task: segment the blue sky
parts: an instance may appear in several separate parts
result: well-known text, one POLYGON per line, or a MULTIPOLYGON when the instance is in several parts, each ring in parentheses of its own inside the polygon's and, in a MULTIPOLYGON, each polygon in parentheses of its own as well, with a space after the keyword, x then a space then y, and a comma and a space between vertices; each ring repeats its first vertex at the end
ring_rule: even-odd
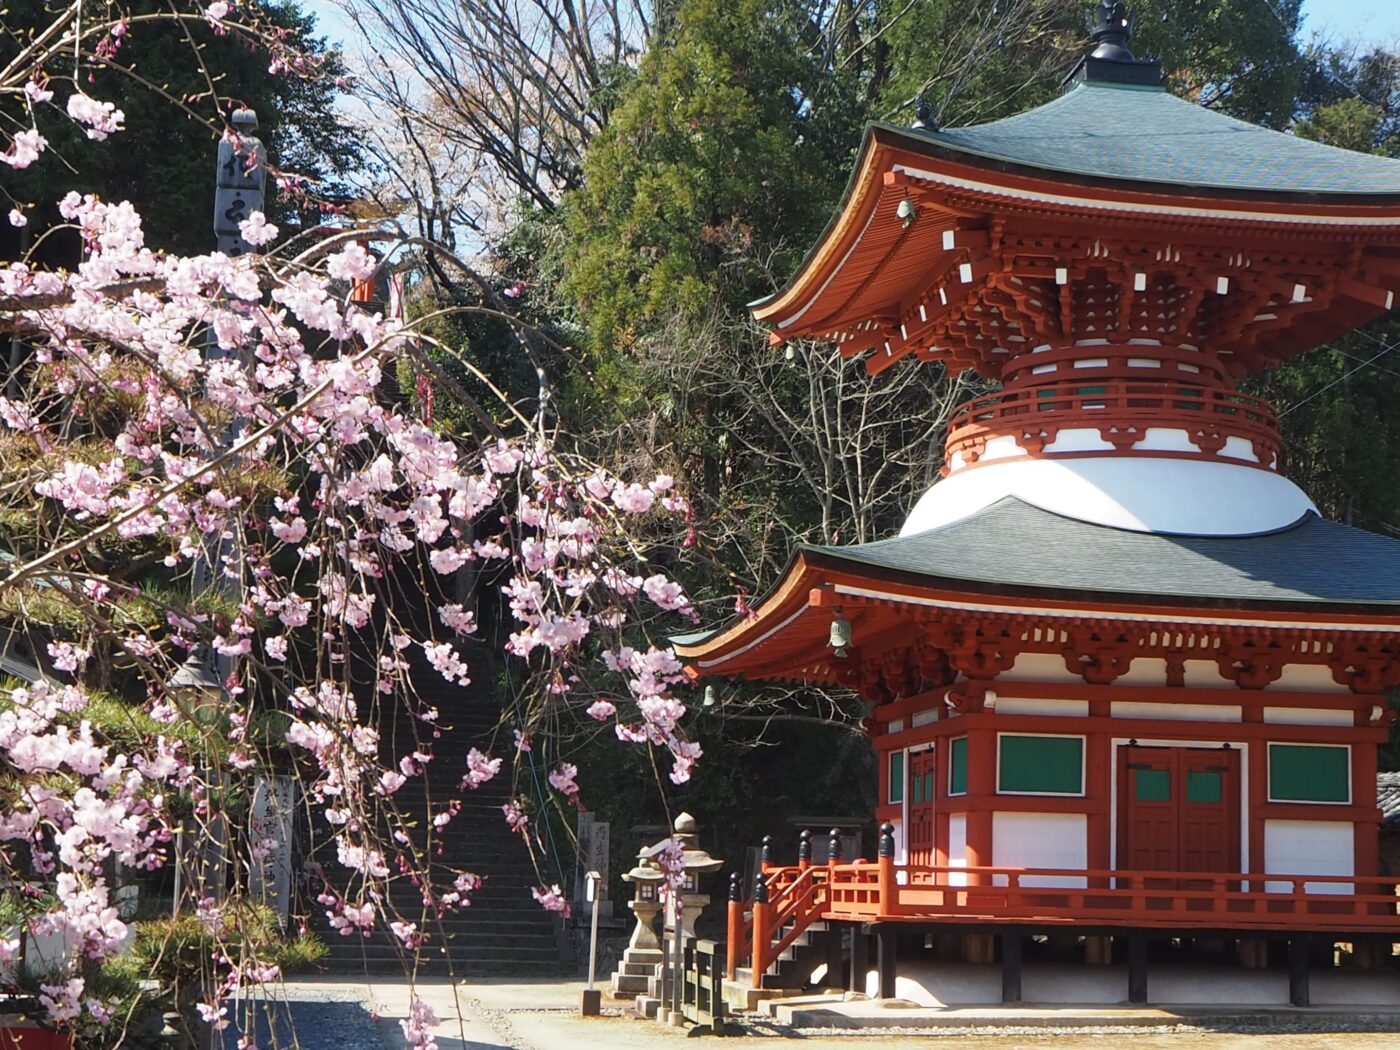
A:
MULTIPOLYGON (((1400 0, 1303 0, 1304 32, 1321 31, 1340 40, 1356 40, 1375 43, 1400 43, 1400 0)), ((331 0, 303 0, 303 6, 317 15, 321 31, 336 41, 343 40, 348 35, 346 19, 331 0)), ((1269 0, 1255 0, 1262 8, 1269 0)))
MULTIPOLYGON (((1365 43, 1386 44, 1400 42, 1400 3, 1395 0, 1304 0, 1303 9, 1305 34, 1314 30, 1324 32, 1340 41, 1353 39, 1365 43)), ((1262 4, 1267 0, 1255 0, 1262 4)))

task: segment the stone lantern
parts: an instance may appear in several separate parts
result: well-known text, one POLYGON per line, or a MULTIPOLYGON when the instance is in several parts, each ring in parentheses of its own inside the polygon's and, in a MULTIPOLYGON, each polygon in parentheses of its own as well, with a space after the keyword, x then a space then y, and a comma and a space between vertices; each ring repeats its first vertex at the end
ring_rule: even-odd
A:
POLYGON ((646 992, 651 978, 664 960, 662 946, 655 927, 656 918, 662 907, 660 888, 665 876, 657 863, 639 856, 637 866, 622 875, 623 880, 633 884, 634 898, 628 904, 635 917, 635 925, 619 967, 612 977, 612 994, 614 998, 630 998, 646 992))
MULTIPOLYGON (((650 998, 657 1000, 658 1017, 674 1025, 681 1024, 679 975, 681 968, 682 951, 687 939, 695 936, 695 924, 710 898, 699 892, 699 876, 719 869, 724 863, 698 846, 696 821, 690 814, 683 812, 676 818, 671 836, 639 852, 639 859, 660 866, 659 857, 680 842, 682 875, 665 915, 665 960, 650 983, 650 998)), ((651 1003, 639 1001, 639 1009, 649 1012, 651 1003)))
POLYGON ((692 815, 683 812, 675 820, 672 837, 641 851, 639 856, 655 863, 652 859, 663 852, 677 839, 683 844, 682 853, 683 880, 677 893, 677 906, 667 910, 665 926, 668 936, 674 935, 677 913, 679 913, 681 943, 695 935, 695 924, 704 908, 710 901, 709 895, 699 893, 699 876, 716 871, 723 866, 723 861, 713 857, 697 844, 697 825, 692 815))

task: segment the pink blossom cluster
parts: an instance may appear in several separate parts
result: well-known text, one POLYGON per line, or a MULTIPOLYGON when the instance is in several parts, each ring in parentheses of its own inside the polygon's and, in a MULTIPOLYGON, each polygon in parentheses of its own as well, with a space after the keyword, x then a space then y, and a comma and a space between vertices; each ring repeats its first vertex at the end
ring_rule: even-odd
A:
MULTIPOLYGON (((411 699, 410 672, 422 660, 455 688, 471 683, 466 637, 478 631, 475 614, 458 603, 437 604, 435 623, 409 630, 381 595, 397 571, 424 566, 443 576, 472 566, 497 573, 514 622, 506 650, 538 682, 541 698, 611 724, 620 739, 669 751, 674 782, 685 781, 701 751, 684 733, 683 673, 672 651, 646 642, 649 621, 696 617, 685 588, 646 556, 640 535, 692 514, 666 474, 637 482, 594 467, 536 436, 474 443, 442 433, 381 392, 400 354, 412 352, 409 327, 346 300, 342 283, 367 280, 380 264, 359 240, 337 241, 319 256, 285 265, 271 254, 170 256, 148 250, 139 217, 129 205, 71 193, 59 206, 84 243, 82 264, 63 274, 16 263, 0 266, 0 294, 19 304, 11 315, 34 350, 34 364, 79 419, 118 391, 125 407, 114 424, 76 448, 44 413, 20 399, 0 399, 0 422, 14 439, 32 442, 42 469, 32 486, 68 555, 37 554, 34 572, 90 580, 70 591, 107 620, 119 594, 86 559, 91 535, 147 544, 172 572, 236 582, 230 606, 211 613, 172 605, 160 630, 126 631, 115 642, 146 680, 148 714, 171 727, 191 715, 164 687, 172 666, 203 645, 229 668, 213 734, 221 737, 216 770, 198 770, 170 733, 118 754, 80 717, 88 699, 79 687, 31 686, 0 714, 0 758, 29 778, 22 798, 0 818, 0 839, 28 851, 31 870, 57 890, 54 909, 39 920, 93 958, 110 954, 126 935, 102 875, 108 860, 150 869, 167 862, 166 796, 185 794, 202 820, 216 815, 219 777, 246 777, 267 768, 253 742, 253 698, 265 703, 269 667, 275 667, 287 743, 339 874, 356 888, 319 896, 331 928, 346 936, 385 927, 416 951, 427 931, 377 906, 388 879, 409 878, 438 906, 464 906, 480 879, 462 871, 445 893, 431 885, 405 827, 379 832, 404 785, 427 769, 443 732, 435 709, 411 699), (420 732, 410 743, 389 739, 383 704, 402 700, 420 732), (256 471, 280 471, 289 489, 265 494, 245 483, 256 471), (351 690, 351 664, 372 668, 371 698, 351 690)), ((68 107, 91 132, 116 131, 121 113, 84 95, 68 107)), ((549 734, 527 713, 516 732, 515 762, 550 750, 549 734)), ((54 671, 78 675, 93 643, 56 640, 48 652, 54 671)), ((475 789, 499 774, 504 761, 473 747, 462 784, 475 789)), ((51 991, 53 1017, 96 1008, 65 984, 51 991)), ((548 783, 571 801, 579 795, 577 766, 555 761, 548 783)), ((255 214, 240 229, 253 247, 272 245, 279 231, 255 214)), ((529 817, 520 799, 501 807, 511 828, 528 839, 529 817)), ((266 969, 238 962, 224 979, 255 981, 266 969)), ((212 1023, 222 1021, 227 984, 206 1000, 212 1023)), ((555 887, 535 891, 543 907, 568 908, 555 887)), ((461 808, 450 802, 430 823, 439 832, 461 808)), ((268 855, 267 839, 252 837, 248 863, 268 855)), ((426 1038, 427 1012, 407 1038, 426 1038)), ((22 158, 16 135, 8 162, 22 158)))

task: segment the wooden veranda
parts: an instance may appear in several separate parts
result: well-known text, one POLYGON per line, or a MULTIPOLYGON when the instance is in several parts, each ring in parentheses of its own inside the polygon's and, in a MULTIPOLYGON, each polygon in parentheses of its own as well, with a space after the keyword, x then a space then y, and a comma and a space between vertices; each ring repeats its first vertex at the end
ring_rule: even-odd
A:
POLYGON ((1121 939, 1127 944, 1130 1002, 1146 1002, 1146 941, 1151 937, 1176 936, 1288 942, 1290 967, 1290 998, 1294 1005, 1308 1005, 1307 960, 1313 947, 1338 941, 1390 946, 1400 942, 1400 921, 1394 879, 1255 872, 1178 872, 942 866, 896 862, 892 826, 882 826, 878 859, 844 861, 834 848, 825 864, 813 864, 805 838, 796 866, 761 861, 750 898, 743 897, 737 875, 730 885, 727 974, 734 981, 743 969, 752 988, 761 988, 768 970, 817 921, 832 931, 850 930, 849 972, 852 990, 864 991, 868 937, 874 935, 880 997, 895 996, 896 941, 901 932, 988 933, 999 940, 1005 1002, 1020 1001, 1022 949, 1027 936, 1064 932, 1121 939))

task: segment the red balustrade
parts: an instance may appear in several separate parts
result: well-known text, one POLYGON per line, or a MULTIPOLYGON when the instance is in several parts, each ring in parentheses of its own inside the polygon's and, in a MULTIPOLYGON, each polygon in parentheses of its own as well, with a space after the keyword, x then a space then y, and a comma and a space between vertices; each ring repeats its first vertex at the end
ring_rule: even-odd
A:
POLYGON ((962 452, 965 461, 975 462, 990 438, 1012 436, 1027 455, 1039 455, 1061 429, 1098 428, 1107 442, 1119 444, 1125 452, 1144 437, 1149 426, 1185 430, 1195 438, 1203 456, 1252 465, 1246 460, 1218 455, 1227 437, 1236 436, 1249 441, 1262 467, 1269 468, 1281 449, 1276 414, 1267 401, 1225 389, 1206 386, 1195 387, 1176 382, 1094 382, 1091 378, 1076 381, 1000 391, 972 399, 958 408, 950 421, 946 446, 946 464, 950 467, 954 453, 962 452))
MULTIPOLYGON (((731 939, 736 930, 748 939, 753 986, 758 988, 767 969, 814 921, 887 922, 928 922, 987 925, 1075 926, 1301 932, 1314 931, 1340 934, 1388 933, 1400 940, 1400 913, 1394 880, 1345 876, 1244 873, 1159 872, 998 867, 961 867, 895 864, 892 857, 874 861, 763 869, 769 901, 753 905, 752 919, 743 919, 744 903, 731 900, 731 939)), ((743 959, 743 950, 730 949, 730 977, 743 959)))

